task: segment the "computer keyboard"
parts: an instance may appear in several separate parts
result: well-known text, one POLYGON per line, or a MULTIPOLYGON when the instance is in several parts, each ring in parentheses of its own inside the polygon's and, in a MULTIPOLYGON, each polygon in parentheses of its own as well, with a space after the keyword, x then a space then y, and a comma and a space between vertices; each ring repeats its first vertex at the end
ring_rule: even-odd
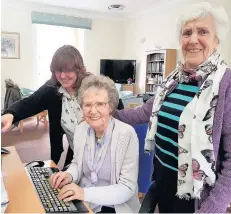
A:
POLYGON ((49 182, 49 179, 50 175, 56 171, 56 168, 50 168, 34 167, 30 167, 32 168, 27 168, 27 170, 35 187, 39 197, 41 201, 46 212, 47 213, 70 213, 68 212, 74 213, 79 212, 79 211, 73 202, 62 202, 64 201, 58 199, 58 194, 59 190, 55 189, 52 188, 49 182))

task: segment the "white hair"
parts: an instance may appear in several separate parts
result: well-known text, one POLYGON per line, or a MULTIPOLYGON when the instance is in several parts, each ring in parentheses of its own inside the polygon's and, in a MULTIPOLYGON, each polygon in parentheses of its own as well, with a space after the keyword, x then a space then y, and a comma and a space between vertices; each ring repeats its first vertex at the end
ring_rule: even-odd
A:
POLYGON ((230 26, 227 13, 226 12, 223 7, 216 8, 212 7, 210 3, 206 2, 202 2, 192 5, 181 14, 177 21, 177 33, 176 31, 178 42, 181 36, 182 28, 186 23, 186 22, 198 19, 202 19, 206 17, 211 16, 213 19, 215 23, 216 32, 215 32, 217 37, 219 41, 219 43, 224 39, 226 35, 229 30, 230 26))

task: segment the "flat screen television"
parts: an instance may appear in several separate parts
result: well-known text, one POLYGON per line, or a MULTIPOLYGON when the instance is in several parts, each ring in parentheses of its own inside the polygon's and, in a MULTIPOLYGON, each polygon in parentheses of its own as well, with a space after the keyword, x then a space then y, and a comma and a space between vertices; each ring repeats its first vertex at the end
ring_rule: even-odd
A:
POLYGON ((131 78, 133 83, 135 82, 136 66, 136 60, 119 60, 105 59, 101 59, 100 62, 100 74, 102 74, 109 77, 110 78, 116 83, 126 84, 128 79, 131 78))

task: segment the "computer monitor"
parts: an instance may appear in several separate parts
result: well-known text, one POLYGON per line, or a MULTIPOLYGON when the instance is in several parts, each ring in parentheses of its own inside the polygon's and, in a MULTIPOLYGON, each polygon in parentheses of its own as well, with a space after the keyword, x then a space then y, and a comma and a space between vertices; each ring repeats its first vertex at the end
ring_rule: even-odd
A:
POLYGON ((3 174, 5 173, 1 172, 1 213, 4 213, 6 209, 7 205, 9 202, 7 191, 6 192, 5 185, 3 179, 3 174))

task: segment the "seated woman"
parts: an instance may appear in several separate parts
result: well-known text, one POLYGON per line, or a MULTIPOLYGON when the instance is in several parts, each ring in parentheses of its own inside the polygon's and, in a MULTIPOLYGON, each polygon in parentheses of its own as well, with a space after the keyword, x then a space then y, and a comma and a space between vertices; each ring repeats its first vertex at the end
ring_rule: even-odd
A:
POLYGON ((101 76, 88 76, 82 83, 79 93, 79 102, 82 109, 85 121, 77 126, 74 136, 74 157, 70 166, 66 171, 53 174, 50 179, 51 185, 55 188, 61 188, 59 195, 60 200, 69 201, 77 199, 87 201, 94 212, 108 213, 123 212, 129 213, 134 212, 138 212, 140 206, 138 198, 138 190, 137 186, 138 172, 138 162, 139 152, 138 139, 134 129, 130 126, 112 117, 112 114, 117 107, 119 99, 117 90, 113 81, 107 77, 101 76))

